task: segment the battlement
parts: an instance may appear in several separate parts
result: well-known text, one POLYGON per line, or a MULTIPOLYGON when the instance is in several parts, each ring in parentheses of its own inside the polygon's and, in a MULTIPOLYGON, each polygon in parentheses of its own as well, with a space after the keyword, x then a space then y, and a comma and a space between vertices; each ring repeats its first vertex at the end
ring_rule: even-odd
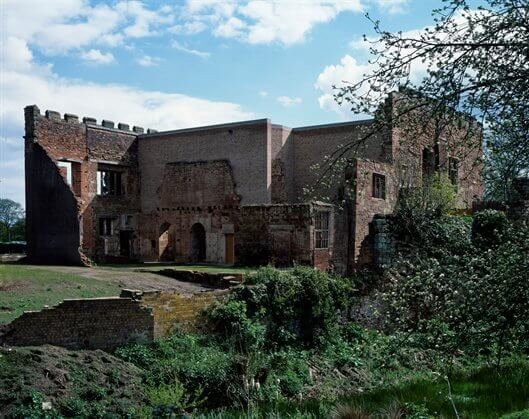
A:
POLYGON ((50 120, 72 124, 82 124, 102 129, 125 132, 130 134, 137 135, 144 134, 145 132, 149 133, 155 133, 158 131, 150 128, 146 130, 140 126, 133 126, 131 129, 129 124, 121 122, 116 125, 113 120, 103 119, 99 125, 96 118, 85 116, 80 120, 79 116, 71 113, 64 113, 62 118, 60 112, 52 110, 46 110, 44 114, 41 114, 40 109, 35 105, 25 106, 25 111, 26 119, 31 118, 29 119, 45 118, 50 120))

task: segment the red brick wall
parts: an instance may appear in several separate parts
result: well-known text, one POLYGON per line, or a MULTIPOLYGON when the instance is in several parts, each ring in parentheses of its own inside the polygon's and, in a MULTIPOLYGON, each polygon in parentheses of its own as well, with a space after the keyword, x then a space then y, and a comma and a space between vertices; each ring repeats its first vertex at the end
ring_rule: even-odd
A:
POLYGON ((283 205, 255 206, 242 206, 240 212, 237 224, 238 228, 235 236, 237 260, 242 264, 255 265, 260 265, 272 264, 276 266, 288 266, 294 263, 313 266, 323 269, 328 269, 332 255, 333 225, 332 207, 312 204, 283 205), (331 212, 331 248, 315 250, 314 229, 314 217, 316 209, 324 209, 331 212))
POLYGON ((66 116, 63 120, 57 112, 47 111, 44 117, 37 107, 26 107, 26 196, 29 256, 34 262, 51 263, 81 263, 85 256, 104 260, 104 248, 118 248, 122 214, 133 214, 135 222, 140 209, 140 185, 137 164, 137 148, 136 133, 82 123, 75 116, 66 116), (96 172, 103 165, 123 172, 124 194, 120 196, 97 196, 96 172), (116 218, 115 235, 105 239, 111 246, 98 236, 98 219, 103 216, 116 218), (58 169, 56 165, 60 159, 72 162, 72 185, 67 185, 64 179, 57 180, 58 169))
POLYGON ((48 344, 70 348, 95 349, 102 349, 107 350, 133 342, 144 343, 152 341, 154 334, 154 319, 151 308, 142 307, 139 302, 127 298, 111 297, 89 299, 65 300, 54 307, 33 312, 27 312, 8 324, 0 337, 0 342, 7 345, 18 346, 27 346, 48 344))

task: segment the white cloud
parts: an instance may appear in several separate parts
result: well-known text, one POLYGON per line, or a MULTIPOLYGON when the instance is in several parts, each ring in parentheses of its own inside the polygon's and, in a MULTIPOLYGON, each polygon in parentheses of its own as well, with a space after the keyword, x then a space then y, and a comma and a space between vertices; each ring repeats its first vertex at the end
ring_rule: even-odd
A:
POLYGON ((316 89, 320 90, 322 93, 318 99, 320 107, 325 110, 332 110, 344 117, 349 116, 347 107, 338 105, 334 99, 334 86, 339 87, 344 85, 344 81, 353 83, 361 81, 364 74, 370 71, 373 67, 368 64, 360 64, 353 56, 346 55, 340 59, 340 64, 326 66, 320 75, 319 75, 315 84, 316 89))
POLYGON ((73 49, 77 49, 91 45, 101 45, 114 47, 123 43, 126 38, 135 38, 155 35, 157 28, 166 26, 172 23, 174 19, 169 8, 165 7, 155 10, 150 10, 141 2, 133 0, 122 1, 111 6, 100 3, 92 6, 90 0, 2 0, 3 14, 5 18, 5 30, 9 35, 23 40, 47 54, 64 54, 73 49))
POLYGON ((297 105, 302 103, 302 99, 297 97, 293 98, 288 96, 281 96, 277 98, 277 100, 281 105, 285 107, 289 107, 297 105))
POLYGON ((150 36, 151 36, 157 33, 153 29, 159 25, 164 25, 172 23, 174 18, 171 13, 171 9, 165 6, 155 11, 150 10, 145 7, 144 3, 134 0, 129 1, 122 1, 116 5, 116 11, 119 13, 129 17, 133 20, 132 24, 124 28, 123 32, 130 37, 136 38, 150 36))
POLYGON ((4 41, 1 50, 2 55, 1 59, 4 66, 8 66, 12 69, 22 71, 26 71, 31 69, 31 63, 33 56, 25 41, 15 37, 9 36, 4 41))
POLYGON ((109 64, 115 61, 113 54, 109 52, 108 53, 104 53, 97 49, 91 49, 91 50, 81 53, 80 56, 83 60, 96 64, 109 64))
POLYGON ((290 45, 304 41, 314 26, 331 21, 339 14, 346 11, 355 12, 362 12, 364 8, 360 0, 316 0, 301 3, 293 0, 250 0, 237 2, 230 0, 221 2, 213 0, 188 0, 185 16, 188 22, 200 22, 210 26, 214 35, 226 38, 235 38, 253 44, 267 44, 276 42, 285 45, 290 45))
POLYGON ((263 97, 263 98, 268 96, 268 92, 263 90, 258 92, 259 96, 263 97))
POLYGON ((157 57, 153 57, 148 55, 144 55, 136 60, 137 64, 144 67, 150 67, 157 66, 161 63, 162 59, 157 57))
POLYGON ((188 54, 194 55, 205 59, 210 57, 210 53, 208 52, 201 51, 194 49, 189 48, 183 45, 176 41, 172 41, 172 47, 179 51, 184 52, 188 54))
POLYGON ((176 34, 195 35, 202 32, 207 29, 207 25, 203 22, 199 21, 190 21, 183 24, 176 25, 170 28, 169 27, 169 32, 176 34))
POLYGON ((375 4, 383 10, 389 13, 394 14, 402 13, 406 10, 406 6, 407 6, 410 0, 374 0, 375 4))

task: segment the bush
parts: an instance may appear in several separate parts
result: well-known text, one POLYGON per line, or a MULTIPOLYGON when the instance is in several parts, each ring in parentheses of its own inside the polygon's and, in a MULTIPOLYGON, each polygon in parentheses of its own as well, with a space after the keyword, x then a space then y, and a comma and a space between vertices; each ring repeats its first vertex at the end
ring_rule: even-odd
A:
POLYGON ((212 307, 208 313, 209 322, 212 330, 220 335, 220 341, 225 346, 233 348, 237 348, 239 352, 248 353, 262 347, 265 339, 265 327, 261 324, 248 318, 246 303, 243 301, 235 301, 233 300, 226 303, 220 303, 212 307))
POLYGON ((244 302, 247 317, 264 325, 266 329, 266 344, 269 348, 300 344, 309 347, 322 345, 335 336, 341 314, 345 313, 351 302, 351 296, 353 289, 351 280, 331 276, 323 272, 308 267, 298 267, 293 269, 279 270, 271 268, 263 268, 250 278, 247 285, 242 287, 232 294, 231 301, 244 302))
POLYGON ((488 248, 496 245, 502 242, 502 239, 509 225, 509 222, 504 212, 488 209, 479 212, 475 214, 472 225, 472 238, 475 244, 483 248, 488 248))
POLYGON ((426 181, 424 187, 412 188, 401 191, 395 211, 396 228, 396 232, 400 240, 421 246, 427 241, 432 229, 435 229, 435 222, 448 215, 455 208, 457 195, 454 187, 446 174, 436 174, 426 181))
MULTIPOLYGON (((493 248, 484 251, 480 248, 471 246, 464 252, 457 253, 448 249, 436 257, 419 257, 401 263, 393 272, 394 280, 384 294, 389 309, 386 314, 397 328, 420 347, 441 350, 446 354, 453 354, 462 349, 476 355, 483 352, 496 353, 499 363, 506 349, 519 352, 523 350, 529 331, 529 234, 529 228, 512 229, 506 228, 499 241, 493 241, 493 248)), ((483 225, 498 225, 494 222, 483 225)))
POLYGON ((155 388, 164 385, 173 385, 177 381, 182 383, 187 393, 194 396, 185 402, 189 405, 205 402, 209 405, 214 405, 222 401, 228 391, 228 387, 233 380, 237 363, 237 356, 230 351, 221 349, 216 343, 211 341, 205 336, 178 333, 166 338, 157 340, 151 345, 133 345, 118 349, 116 355, 146 370, 145 381, 148 387, 155 388))

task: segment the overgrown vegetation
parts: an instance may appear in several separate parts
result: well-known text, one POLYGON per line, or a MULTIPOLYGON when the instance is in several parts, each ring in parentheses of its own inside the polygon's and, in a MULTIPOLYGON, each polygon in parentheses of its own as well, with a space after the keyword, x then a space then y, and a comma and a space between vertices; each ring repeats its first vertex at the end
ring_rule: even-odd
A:
POLYGON ((0 354, 0 397, 7 417, 75 417, 82 418, 123 416, 164 418, 189 413, 202 418, 241 417, 361 417, 466 417, 495 418, 515 412, 523 418, 529 395, 529 229, 522 222, 515 225, 501 212, 486 210, 471 217, 453 215, 449 203, 454 189, 441 177, 432 179, 424 190, 403 193, 393 219, 394 233, 400 237, 400 260, 374 283, 374 273, 342 278, 302 266, 284 270, 265 267, 253 273, 223 301, 205 311, 196 333, 179 332, 148 345, 133 345, 117 349, 113 358, 100 352, 55 354, 56 348, 20 350, 0 354), (369 302, 371 328, 359 326, 353 313, 369 302), (43 402, 52 401, 52 410, 42 410, 43 402), (90 365, 81 369, 77 355, 90 365))

